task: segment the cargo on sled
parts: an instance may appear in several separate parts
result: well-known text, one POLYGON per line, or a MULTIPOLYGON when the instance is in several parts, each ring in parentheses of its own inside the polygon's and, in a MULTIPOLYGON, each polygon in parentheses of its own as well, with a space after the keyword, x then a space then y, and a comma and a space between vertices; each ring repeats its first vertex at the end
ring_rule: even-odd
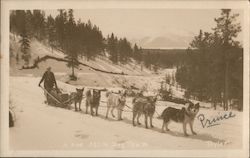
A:
POLYGON ((70 95, 66 93, 62 93, 62 91, 58 89, 54 88, 49 92, 45 89, 46 88, 41 87, 47 95, 47 101, 49 105, 65 108, 70 108, 70 106, 72 102, 70 98, 70 95))

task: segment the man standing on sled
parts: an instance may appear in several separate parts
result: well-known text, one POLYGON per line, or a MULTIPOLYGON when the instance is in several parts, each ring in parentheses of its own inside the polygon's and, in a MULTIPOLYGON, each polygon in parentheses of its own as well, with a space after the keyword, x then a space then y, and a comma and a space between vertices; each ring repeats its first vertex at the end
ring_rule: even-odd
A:
POLYGON ((55 88, 58 89, 54 74, 51 70, 51 67, 48 67, 45 73, 44 73, 42 78, 39 83, 39 87, 42 85, 40 85, 44 80, 44 87, 47 92, 45 92, 46 100, 47 98, 47 102, 49 105, 49 101, 48 99, 49 95, 46 93, 48 92, 50 93, 54 86, 55 84, 55 88))

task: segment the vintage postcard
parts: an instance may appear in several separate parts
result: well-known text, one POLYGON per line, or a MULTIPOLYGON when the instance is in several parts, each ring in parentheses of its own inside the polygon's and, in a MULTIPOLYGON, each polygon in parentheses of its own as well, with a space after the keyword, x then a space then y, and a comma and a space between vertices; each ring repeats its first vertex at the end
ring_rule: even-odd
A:
POLYGON ((249 1, 244 1, 142 1, 85 1, 55 0, 47 1, 37 0, 33 1, 3 0, 1 4, 1 111, 0 156, 57 156, 136 157, 249 157, 249 1))

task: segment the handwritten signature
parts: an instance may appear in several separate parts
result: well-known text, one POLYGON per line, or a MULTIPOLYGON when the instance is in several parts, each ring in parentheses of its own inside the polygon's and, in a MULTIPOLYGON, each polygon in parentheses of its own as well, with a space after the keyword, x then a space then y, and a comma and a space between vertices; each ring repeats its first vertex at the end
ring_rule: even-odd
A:
POLYGON ((204 114, 199 114, 197 117, 201 124, 203 128, 206 128, 218 125, 220 125, 220 123, 222 120, 226 120, 234 117, 236 116, 231 110, 231 112, 218 115, 212 118, 206 118, 204 114))

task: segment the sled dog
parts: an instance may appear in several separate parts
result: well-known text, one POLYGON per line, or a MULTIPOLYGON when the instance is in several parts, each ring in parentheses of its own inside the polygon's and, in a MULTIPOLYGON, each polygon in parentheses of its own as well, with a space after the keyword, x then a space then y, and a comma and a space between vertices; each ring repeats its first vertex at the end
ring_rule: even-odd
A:
POLYGON ((101 92, 101 90, 94 89, 92 90, 87 90, 86 95, 86 115, 88 112, 88 107, 90 106, 91 115, 93 116, 94 114, 93 108, 95 108, 95 115, 98 116, 98 108, 100 104, 101 92))
POLYGON ((155 105, 157 98, 158 97, 154 97, 150 96, 151 97, 135 97, 132 102, 133 106, 133 116, 132 120, 133 122, 133 126, 135 126, 135 119, 137 115, 137 124, 140 125, 139 119, 142 114, 144 114, 145 118, 145 128, 148 128, 147 120, 149 116, 150 121, 150 125, 152 129, 154 127, 152 121, 153 116, 155 111, 155 105))
POLYGON ((72 102, 73 104, 74 102, 75 107, 75 111, 78 111, 77 104, 78 102, 79 106, 79 111, 81 111, 81 103, 82 101, 84 88, 80 89, 76 88, 76 92, 74 92, 70 93, 70 99, 72 102))
POLYGON ((162 113, 160 118, 164 119, 163 120, 162 128, 162 132, 164 132, 164 128, 168 131, 169 131, 168 126, 171 120, 178 123, 182 123, 183 125, 183 131, 185 136, 189 136, 188 135, 186 131, 186 125, 189 123, 192 134, 196 135, 196 134, 193 129, 193 123, 196 116, 199 111, 200 106, 199 103, 195 104, 191 103, 187 103, 189 104, 187 108, 178 109, 171 107, 167 107, 162 113))
POLYGON ((107 105, 106 118, 108 118, 109 112, 111 108, 111 113, 114 118, 115 116, 113 112, 115 108, 116 110, 117 108, 118 116, 118 120, 122 120, 122 112, 124 107, 126 103, 126 92, 120 92, 117 94, 111 92, 107 92, 106 94, 107 100, 107 105))

